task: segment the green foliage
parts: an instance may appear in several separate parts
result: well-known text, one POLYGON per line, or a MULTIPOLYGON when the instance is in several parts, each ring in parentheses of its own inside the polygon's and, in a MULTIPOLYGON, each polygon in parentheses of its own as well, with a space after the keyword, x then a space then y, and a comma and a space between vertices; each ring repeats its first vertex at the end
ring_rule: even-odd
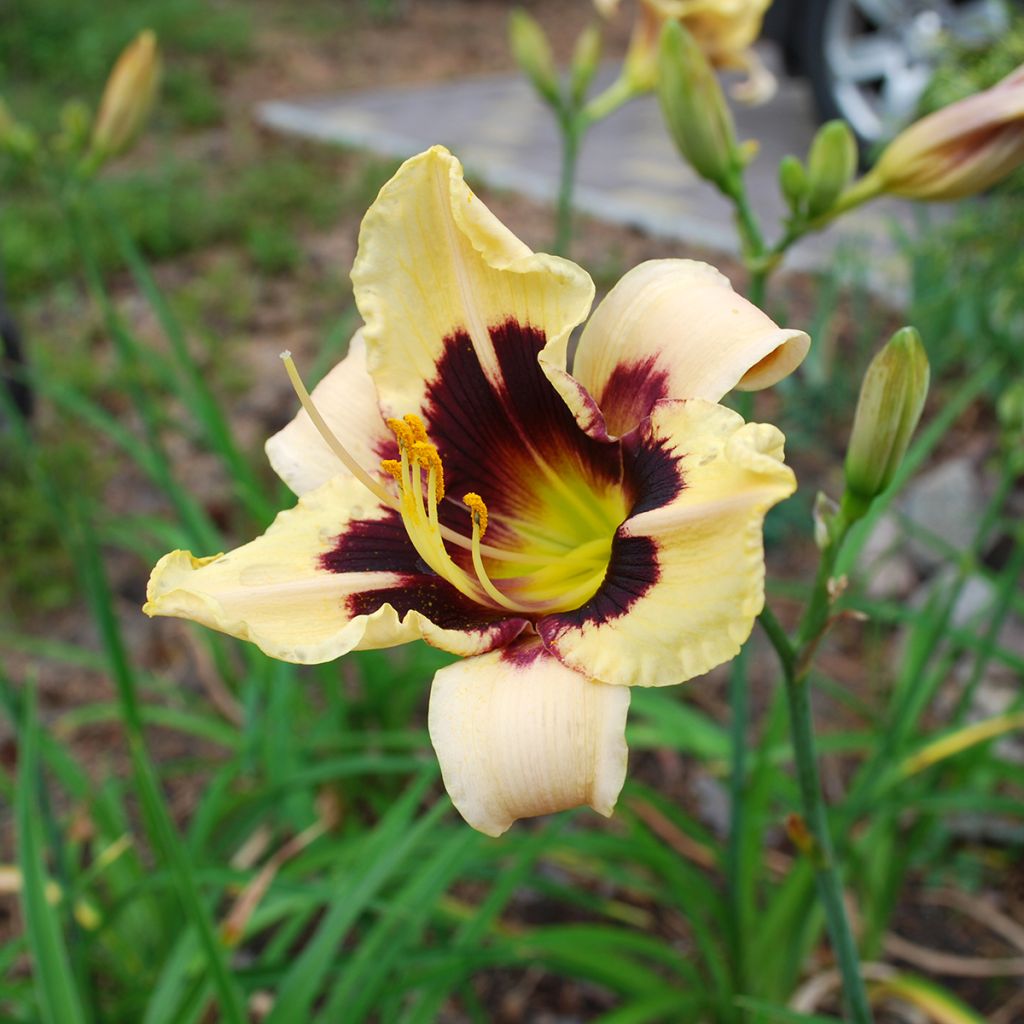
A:
MULTIPOLYGON (((158 171, 106 178, 97 186, 147 259, 162 260, 223 243, 242 243, 257 268, 269 274, 294 269, 301 260, 296 235, 304 227, 326 227, 344 210, 358 208, 384 178, 391 163, 369 161, 354 181, 338 181, 338 162, 329 154, 304 148, 283 148, 267 153, 261 160, 231 169, 205 162, 168 160, 158 171)), ((47 192, 36 189, 8 202, 0 249, 9 293, 17 299, 73 274, 76 263, 75 249, 61 211, 47 192)), ((116 249, 108 235, 101 231, 95 237, 99 266, 105 272, 119 265, 116 249)))
POLYGON ((922 97, 920 110, 922 114, 931 112, 995 84, 1024 63, 1024 15, 1018 12, 1015 5, 1007 3, 1007 8, 1010 25, 997 39, 980 48, 951 39, 922 97))
POLYGON ((11 0, 0 12, 0 92, 9 98, 18 116, 42 127, 57 125, 51 114, 66 100, 74 96, 96 107, 110 69, 123 46, 145 27, 155 30, 169 67, 166 99, 172 123, 193 127, 211 123, 212 109, 219 106, 211 89, 211 71, 218 63, 239 61, 250 51, 250 20, 243 8, 198 0, 111 0, 103 5, 103 17, 97 17, 95 4, 82 0, 11 0))

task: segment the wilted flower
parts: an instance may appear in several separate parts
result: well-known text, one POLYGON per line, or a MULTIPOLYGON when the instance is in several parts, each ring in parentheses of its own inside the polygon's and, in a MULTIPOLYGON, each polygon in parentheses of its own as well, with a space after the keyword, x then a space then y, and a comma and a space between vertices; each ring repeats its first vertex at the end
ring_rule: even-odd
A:
POLYGON ((92 135, 92 157, 99 162, 125 151, 140 131, 154 100, 160 76, 160 60, 155 33, 145 29, 122 51, 107 80, 92 135))
POLYGON ((733 387, 763 388, 791 372, 808 349, 805 333, 780 329, 706 264, 673 260, 647 262, 626 275, 599 306, 583 332, 571 375, 565 362, 570 333, 589 311, 594 287, 585 271, 567 260, 532 252, 497 220, 466 186, 457 160, 438 146, 406 162, 382 190, 363 222, 352 281, 364 323, 344 360, 307 396, 290 361, 285 361, 305 409, 266 445, 272 465, 300 498, 261 538, 225 555, 203 558, 172 551, 153 569, 146 612, 189 618, 253 642, 271 656, 298 663, 325 662, 355 649, 384 648, 419 638, 466 659, 436 673, 430 695, 429 730, 452 801, 472 826, 496 836, 518 818, 586 804, 609 815, 626 773, 624 726, 631 686, 678 684, 734 656, 763 604, 762 520, 767 509, 794 490, 793 474, 782 462, 783 436, 771 425, 749 424, 715 402, 733 387))
POLYGON ((873 186, 874 190, 921 200, 941 201, 958 199, 981 192, 1003 179, 1024 162, 1024 65, 994 86, 939 110, 910 125, 888 145, 871 171, 855 188, 863 191, 873 186))
MULTIPOLYGON (((776 91, 775 79, 752 47, 760 33, 764 15, 772 0, 639 0, 640 5, 624 69, 638 92, 655 88, 657 42, 663 28, 668 21, 678 21, 690 32, 712 65, 717 69, 746 71, 747 79, 733 87, 733 95, 745 103, 758 104, 770 99, 776 91)), ((602 15, 609 16, 618 8, 618 0, 594 0, 602 15)))

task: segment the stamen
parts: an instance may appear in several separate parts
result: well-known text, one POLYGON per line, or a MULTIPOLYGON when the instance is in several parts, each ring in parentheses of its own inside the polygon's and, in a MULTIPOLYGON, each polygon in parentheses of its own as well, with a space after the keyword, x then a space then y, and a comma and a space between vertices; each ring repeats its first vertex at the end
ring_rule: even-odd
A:
POLYGON ((397 510, 399 506, 394 497, 389 494, 379 482, 372 478, 345 448, 329 428, 314 404, 298 373, 289 351, 285 350, 280 355, 290 381, 303 408, 309 416, 315 427, 331 450, 354 476, 384 504, 397 510))
POLYGON ((410 429, 415 442, 428 442, 428 437, 426 429, 421 419, 415 414, 409 413, 404 416, 403 419, 410 429))
POLYGON ((417 441, 411 447, 411 457, 416 463, 436 473, 436 497, 438 501, 442 500, 445 494, 443 468, 439 453, 434 445, 425 441, 417 441))
POLYGON ((479 582, 489 597, 500 606, 508 610, 523 612, 529 611, 529 608, 506 597, 492 582, 483 564, 480 541, 487 524, 487 510, 482 498, 473 491, 464 496, 463 501, 470 510, 473 528, 471 553, 473 563, 479 582))
POLYGON ((481 538, 485 533, 488 523, 488 515, 487 508, 481 496, 474 492, 470 492, 464 495, 463 500, 464 504, 470 509, 474 520, 474 525, 479 519, 479 530, 481 538))
POLYGON ((382 469, 394 478, 400 488, 402 484, 402 464, 400 460, 390 459, 384 459, 380 464, 382 469))
POLYGON ((414 440, 412 429, 403 420, 395 418, 388 418, 385 422, 389 429, 394 433, 400 449, 408 449, 412 444, 414 440))

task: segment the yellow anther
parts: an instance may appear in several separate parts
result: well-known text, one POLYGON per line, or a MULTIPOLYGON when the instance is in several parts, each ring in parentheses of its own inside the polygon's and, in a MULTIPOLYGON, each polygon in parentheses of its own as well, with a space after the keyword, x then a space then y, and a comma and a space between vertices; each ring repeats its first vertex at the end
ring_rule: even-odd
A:
POLYGON ((473 519, 474 526, 479 527, 479 535, 482 537, 487 528, 488 520, 488 514, 486 505, 480 495, 474 492, 470 492, 464 495, 463 500, 464 504, 469 508, 473 519))
POLYGON ((418 441, 411 446, 410 456, 416 464, 428 470, 434 470, 434 483, 436 490, 435 500, 440 501, 444 496, 444 477, 442 463, 438 451, 434 445, 425 441, 418 441))
POLYGON ((414 438, 413 431, 408 424, 401 419, 395 418, 388 418, 385 423, 395 436, 400 448, 405 449, 409 448, 414 442, 414 438))
POLYGON ((426 429, 420 417, 415 414, 410 413, 403 417, 404 421, 411 431, 414 442, 427 442, 428 440, 426 429))
POLYGON ((402 465, 400 460, 390 459, 381 460, 381 468, 392 476, 401 488, 402 482, 402 465))

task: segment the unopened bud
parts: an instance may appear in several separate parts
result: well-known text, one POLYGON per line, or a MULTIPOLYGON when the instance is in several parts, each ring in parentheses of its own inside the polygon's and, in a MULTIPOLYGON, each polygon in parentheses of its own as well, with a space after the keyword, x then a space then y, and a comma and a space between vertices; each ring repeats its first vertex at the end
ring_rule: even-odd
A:
POLYGON ((517 62, 541 96, 553 106, 558 106, 560 102, 558 81, 551 49, 543 30, 535 19, 522 9, 516 9, 511 12, 509 20, 509 33, 511 49, 517 62))
POLYGON ((813 508, 813 528, 815 544, 822 551, 829 547, 834 538, 834 527, 837 520, 839 509, 838 503, 820 490, 816 496, 813 508))
POLYGON ((15 119, 4 101, 0 98, 0 151, 5 152, 18 160, 30 160, 38 150, 38 139, 35 133, 27 126, 15 119))
POLYGON ((919 334, 914 328, 906 327, 897 332, 870 363, 862 383, 845 463, 847 493, 861 504, 869 502, 889 486, 903 458, 922 412, 928 389, 930 371, 927 357, 919 334))
POLYGON ((715 184, 723 191, 729 191, 731 180, 742 162, 738 150, 732 117, 716 77, 704 54, 693 38, 680 24, 672 22, 665 27, 660 39, 658 69, 658 92, 665 121, 678 149, 699 175, 715 184))
POLYGON ((877 190, 917 200, 936 201, 954 200, 982 192, 1003 179, 1024 163, 1024 68, 1024 64, 994 86, 926 116, 902 131, 885 149, 869 175, 876 183, 877 190))
POLYGON ((778 178, 781 192, 791 210, 795 213, 799 210, 807 191, 807 174, 801 161, 793 155, 786 155, 780 161, 778 168, 778 178))
POLYGON ((160 76, 160 60, 155 33, 145 29, 123 50, 108 78, 93 129, 91 149, 93 158, 98 164, 126 150, 138 134, 153 104, 160 76))
POLYGON ((57 148, 63 152, 73 154, 80 154, 85 148, 88 142, 92 118, 89 108, 82 101, 71 100, 63 106, 60 113, 60 130, 55 141, 57 148))
POLYGON ((1002 442, 1009 459, 1012 472, 1024 472, 1024 377, 1010 384, 999 397, 996 406, 997 417, 1002 431, 1002 442))
POLYGON ((574 106, 580 106, 583 102, 599 65, 602 45, 601 33, 597 26, 592 24, 582 31, 576 42, 571 62, 570 81, 571 96, 574 106))
POLYGON ((809 152, 807 171, 807 216, 813 218, 831 209, 851 181, 856 170, 858 158, 857 144, 852 132, 844 120, 834 120, 826 123, 816 133, 809 152))

